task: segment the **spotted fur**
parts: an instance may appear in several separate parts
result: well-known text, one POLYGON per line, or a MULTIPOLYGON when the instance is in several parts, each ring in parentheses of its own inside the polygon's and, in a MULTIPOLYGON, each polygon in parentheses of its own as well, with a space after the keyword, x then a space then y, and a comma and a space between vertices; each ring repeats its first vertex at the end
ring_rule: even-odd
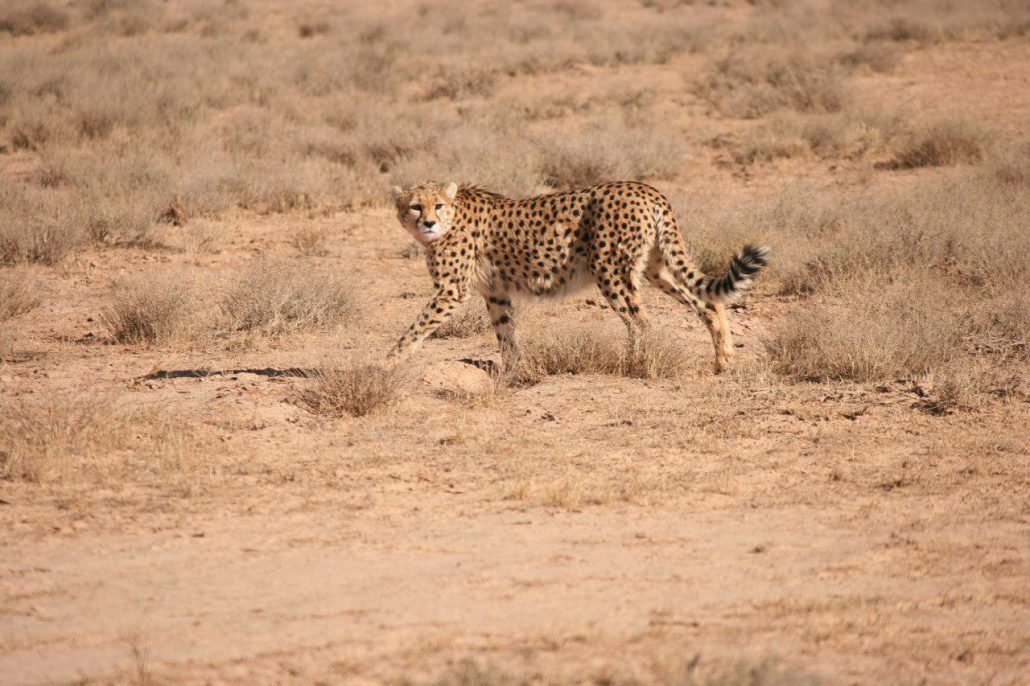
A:
POLYGON ((723 305, 739 295, 768 261, 768 248, 748 245, 733 257, 727 274, 716 279, 705 275, 690 261, 669 202, 657 189, 643 183, 622 181, 523 199, 512 199, 475 187, 429 183, 406 190, 394 189, 400 223, 426 248, 427 264, 436 288, 436 295, 390 353, 395 360, 408 356, 460 305, 477 292, 485 301, 507 366, 517 362, 518 354, 512 299, 517 296, 552 297, 566 294, 594 283, 627 327, 632 347, 647 324, 638 292, 643 278, 681 302, 694 308, 709 329, 715 346, 716 372, 726 369, 733 347, 723 305))

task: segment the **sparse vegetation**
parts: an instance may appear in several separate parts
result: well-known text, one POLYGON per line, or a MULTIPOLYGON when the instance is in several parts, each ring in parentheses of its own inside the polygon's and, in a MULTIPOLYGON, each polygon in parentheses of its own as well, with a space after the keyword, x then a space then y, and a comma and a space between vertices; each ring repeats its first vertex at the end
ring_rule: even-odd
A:
MULTIPOLYGON (((709 668, 699 669, 697 664, 698 658, 677 669, 659 670, 648 679, 661 686, 819 686, 825 683, 823 679, 800 670, 788 667, 773 659, 752 662, 742 661, 735 665, 718 669, 709 668)), ((534 682, 531 676, 508 672, 489 664, 467 659, 438 677, 432 682, 434 686, 521 686, 534 682)), ((609 671, 619 672, 617 665, 611 665, 592 679, 596 683, 607 684, 638 683, 637 679, 620 679, 611 677, 609 671)))
POLYGON ((291 240, 292 247, 303 257, 323 257, 330 254, 325 246, 326 238, 324 233, 311 229, 302 229, 295 234, 291 240))
POLYGON ((658 334, 643 336, 638 343, 636 354, 630 354, 624 335, 611 335, 593 327, 577 327, 558 331, 550 330, 545 334, 533 332, 523 341, 524 350, 520 374, 528 379, 565 374, 597 374, 646 379, 675 378, 686 371, 686 357, 680 347, 658 334))
POLYGON ((0 33, 8 33, 15 36, 57 32, 64 30, 68 26, 69 18, 67 12, 54 6, 50 3, 43 0, 10 0, 0 12, 0 33))
POLYGON ((736 51, 717 62, 709 77, 698 85, 697 91, 712 102, 726 115, 744 118, 756 118, 787 107, 800 112, 834 112, 843 108, 848 99, 843 83, 844 75, 838 66, 827 58, 818 58, 799 52, 778 54, 772 51, 747 51, 736 51))
POLYGON ((0 322, 22 315, 36 308, 41 302, 38 292, 40 286, 36 279, 25 272, 5 270, 0 270, 0 322))
POLYGON ((48 394, 39 399, 5 398, 0 416, 0 477, 40 481, 60 478, 73 471, 89 471, 91 464, 100 454, 123 446, 128 439, 125 414, 111 398, 91 396, 76 398, 48 394))
POLYGON ((785 374, 799 379, 868 382, 917 377, 940 369, 962 351, 962 321, 956 313, 954 302, 948 303, 932 285, 917 281, 913 283, 900 283, 884 289, 874 287, 859 289, 829 303, 813 306, 784 321, 771 336, 767 344, 770 354, 785 374))
POLYGON ((158 483, 176 485, 174 495, 186 496, 195 493, 203 471, 201 450, 204 444, 196 429, 173 417, 170 413, 152 408, 136 408, 114 396, 89 394, 81 395, 47 392, 34 397, 9 397, 4 399, 0 411, 0 479, 14 479, 32 482, 103 481, 123 478, 128 471, 135 481, 146 481, 148 476, 158 483))
POLYGON ((401 378, 397 372, 377 365, 365 365, 344 369, 323 369, 310 376, 308 385, 296 395, 296 403, 317 415, 335 418, 348 416, 362 417, 387 408, 398 399, 401 386, 401 378))
POLYGON ((890 164, 896 168, 912 168, 941 166, 978 161, 984 156, 991 135, 979 125, 960 121, 941 121, 914 130, 910 133, 890 164))
POLYGON ((228 332, 254 332, 270 336, 276 336, 303 330, 327 329, 338 325, 355 311, 356 299, 349 284, 338 276, 284 263, 263 262, 256 265, 229 286, 219 302, 222 319, 221 328, 228 332))
POLYGON ((190 334, 197 305, 190 290, 184 283, 181 275, 156 279, 137 279, 118 286, 109 303, 99 317, 115 342, 126 344, 162 344, 186 337, 190 334))
POLYGON ((475 684, 810 685, 814 668, 831 682, 1020 683, 1025 652, 1012 622, 1027 607, 1025 549, 1030 361, 1030 152, 1025 122, 1030 5, 1016 0, 590 0, 334 2, 311 0, 0 0, 0 559, 0 611, 12 625, 4 677, 72 682, 341 682, 475 684), (429 180, 476 183, 511 197, 549 192, 613 177, 643 179, 671 198, 693 261, 714 276, 746 242, 771 245, 772 263, 727 314, 737 348, 727 374, 712 376, 710 334, 692 311, 642 283, 653 334, 628 356, 623 325, 595 292, 519 309, 522 368, 506 369, 477 294, 400 372, 376 365, 431 294, 424 249, 397 226, 387 188, 429 180), (282 631, 257 631, 227 660, 223 616, 242 632, 273 621, 282 631), (762 646, 816 659, 793 669, 763 658, 762 646))

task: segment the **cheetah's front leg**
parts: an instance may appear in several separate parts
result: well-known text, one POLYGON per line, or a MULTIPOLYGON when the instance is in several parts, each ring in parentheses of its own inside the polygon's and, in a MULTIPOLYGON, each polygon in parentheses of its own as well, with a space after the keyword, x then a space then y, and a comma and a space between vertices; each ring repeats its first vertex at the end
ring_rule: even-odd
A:
POLYGON ((468 299, 468 295, 449 295, 445 292, 439 292, 426 306, 416 322, 412 324, 387 356, 388 363, 396 363, 402 361, 415 352, 425 339, 447 320, 456 309, 468 299))

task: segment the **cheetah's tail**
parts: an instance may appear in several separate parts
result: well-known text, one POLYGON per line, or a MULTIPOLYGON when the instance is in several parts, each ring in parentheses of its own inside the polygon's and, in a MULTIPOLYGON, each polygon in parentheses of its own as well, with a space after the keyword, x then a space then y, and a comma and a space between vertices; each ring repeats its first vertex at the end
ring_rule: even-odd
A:
POLYGON ((733 256, 727 274, 720 278, 706 278, 703 283, 699 284, 697 295, 709 303, 723 303, 732 301, 743 291, 748 288, 754 276, 768 264, 770 252, 769 247, 748 244, 733 256))

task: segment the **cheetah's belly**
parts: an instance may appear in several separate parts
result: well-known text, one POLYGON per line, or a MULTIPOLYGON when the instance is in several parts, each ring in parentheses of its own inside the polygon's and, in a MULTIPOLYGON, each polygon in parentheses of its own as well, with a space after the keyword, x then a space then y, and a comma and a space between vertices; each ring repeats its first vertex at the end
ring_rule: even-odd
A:
POLYGON ((595 281, 585 260, 577 260, 560 272, 537 277, 530 277, 518 288, 513 290, 512 294, 517 301, 550 300, 561 300, 575 295, 595 285, 595 281))

